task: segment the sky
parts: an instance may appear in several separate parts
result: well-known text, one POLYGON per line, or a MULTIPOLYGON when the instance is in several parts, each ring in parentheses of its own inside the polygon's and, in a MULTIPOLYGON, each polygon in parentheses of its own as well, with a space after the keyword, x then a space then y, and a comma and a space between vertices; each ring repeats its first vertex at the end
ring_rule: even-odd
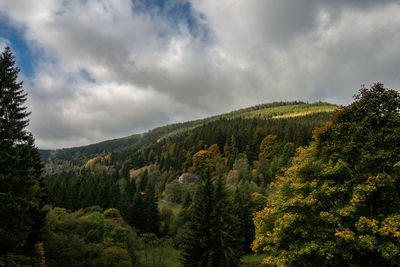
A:
POLYGON ((0 50, 9 45, 14 53, 28 97, 26 104, 31 112, 29 129, 33 134, 38 148, 58 148, 84 145, 143 132, 158 126, 202 118, 262 103, 297 100, 310 102, 323 101, 344 105, 349 104, 361 85, 369 86, 376 82, 383 82, 385 87, 398 90, 400 86, 400 0, 394 0, 182 0, 0 0, 0 50))

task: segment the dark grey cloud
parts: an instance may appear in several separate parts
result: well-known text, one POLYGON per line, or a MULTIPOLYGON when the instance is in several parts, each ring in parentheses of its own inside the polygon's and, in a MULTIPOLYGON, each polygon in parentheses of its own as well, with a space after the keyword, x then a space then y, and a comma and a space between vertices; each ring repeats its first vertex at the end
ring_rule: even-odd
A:
MULTIPOLYGON (((102 1, 95 0, 81 1, 44 0, 39 1, 6 0, 0 3, 0 12, 8 17, 23 32, 27 44, 38 56, 35 75, 25 79, 32 113, 30 127, 40 147, 51 148, 86 144, 140 132, 164 124, 198 118, 264 102, 283 100, 329 101, 347 105, 361 84, 368 84, 379 81, 392 88, 400 88, 400 57, 398 51, 400 44, 400 5, 398 1, 346 0, 332 1, 314 0, 282 1, 266 0, 206 0, 132 1, 128 0, 102 1)), ((8 42, 0 38, 0 43, 8 42)))

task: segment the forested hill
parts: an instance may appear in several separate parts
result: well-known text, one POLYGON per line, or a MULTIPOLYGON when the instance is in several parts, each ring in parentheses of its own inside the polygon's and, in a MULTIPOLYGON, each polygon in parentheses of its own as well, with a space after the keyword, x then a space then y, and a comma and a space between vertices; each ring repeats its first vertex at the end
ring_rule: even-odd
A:
POLYGON ((150 143, 158 141, 186 133, 206 124, 220 120, 227 119, 231 120, 236 119, 255 119, 262 120, 288 118, 302 116, 320 114, 328 114, 338 107, 335 105, 323 102, 317 102, 311 104, 299 101, 293 101, 291 102, 276 102, 258 105, 234 111, 224 114, 187 122, 171 124, 153 129, 147 132, 140 134, 136 134, 125 137, 101 142, 85 146, 67 148, 52 150, 39 150, 42 161, 48 163, 53 160, 64 160, 73 161, 77 159, 88 159, 97 154, 103 153, 107 153, 126 148, 135 145, 150 143))
MULTIPOLYGON (((72 219, 87 225, 86 218, 98 223, 98 229, 107 229, 101 224, 111 216, 127 223, 138 236, 137 247, 131 247, 132 261, 146 266, 148 251, 170 250, 165 260, 152 266, 177 266, 178 262, 185 266, 262 266, 260 262, 274 266, 348 266, 350 262, 354 266, 399 266, 400 197, 399 193, 400 139, 400 96, 397 91, 385 89, 382 84, 375 84, 371 89, 361 88, 352 105, 344 107, 323 103, 277 103, 262 105, 180 125, 161 127, 145 134, 135 142, 110 146, 110 150, 92 154, 83 148, 78 148, 66 158, 57 157, 46 165, 43 176, 48 192, 48 203, 57 208, 50 210, 49 225, 56 225, 72 219), (261 254, 259 259, 251 251, 261 254)), ((72 248, 81 246, 82 250, 60 250, 57 242, 66 236, 71 239, 72 234, 54 226, 55 231, 49 232, 44 242, 47 260, 69 260, 71 256, 75 259, 86 257, 85 250, 89 251, 95 242, 100 249, 107 250, 107 241, 114 233, 103 233, 93 228, 88 231, 75 230, 80 236, 74 244, 65 243, 72 248)), ((93 253, 93 260, 99 258, 93 253)))
POLYGON ((200 120, 160 127, 145 133, 82 147, 41 152, 46 161, 44 169, 31 133, 25 130, 29 115, 24 104, 26 99, 10 47, 0 54, 0 114, 0 163, 0 266, 230 266, 400 266, 400 92, 383 87, 383 83, 374 83, 370 89, 362 87, 349 106, 341 107, 326 103, 283 102, 260 105, 200 120))
MULTIPOLYGON (((94 210, 118 209, 124 221, 134 229, 145 244, 149 233, 156 234, 158 242, 167 239, 173 246, 161 245, 156 249, 169 248, 188 259, 193 259, 185 246, 188 241, 188 235, 193 232, 202 233, 192 241, 199 240, 203 235, 210 236, 220 232, 213 223, 220 220, 211 219, 197 224, 205 227, 201 232, 189 228, 195 226, 192 220, 198 211, 198 218, 206 218, 206 214, 223 217, 233 225, 231 236, 235 236, 235 248, 229 252, 234 261, 229 260, 227 266, 237 266, 240 256, 251 251, 250 247, 255 237, 255 227, 253 223, 253 214, 262 209, 269 194, 269 185, 289 167, 298 147, 307 146, 312 139, 313 130, 326 124, 338 106, 326 103, 280 102, 255 106, 200 120, 160 127, 143 134, 107 141, 89 146, 51 151, 42 151, 42 156, 52 154, 44 169, 44 181, 47 186, 49 203, 55 207, 60 207, 75 213, 66 216, 79 217, 79 213, 94 210), (212 200, 204 211, 197 210, 200 203, 206 203, 212 200), (202 188, 207 182, 208 194, 201 196, 202 188), (208 166, 211 173, 203 174, 203 166, 208 166), (217 176, 226 186, 216 183, 217 176), (240 227, 240 231, 236 232, 236 227, 240 227), (222 207, 217 210, 212 207, 222 207)), ((51 254, 52 243, 48 240, 46 251, 50 259, 58 253, 51 254)), ((176 266, 176 258, 167 266, 176 266)), ((208 249, 218 251, 219 246, 208 249)), ((64 253, 64 258, 69 259, 68 253, 64 253)))

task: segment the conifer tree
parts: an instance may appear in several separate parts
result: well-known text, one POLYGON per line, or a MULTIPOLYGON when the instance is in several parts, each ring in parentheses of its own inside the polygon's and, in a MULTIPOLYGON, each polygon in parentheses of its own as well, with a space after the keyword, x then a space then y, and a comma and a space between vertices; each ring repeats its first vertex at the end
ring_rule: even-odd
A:
POLYGON ((134 227, 139 229, 142 228, 143 222, 142 224, 142 219, 141 215, 143 211, 143 198, 138 191, 133 198, 133 202, 127 204, 126 210, 124 213, 125 219, 128 223, 130 225, 134 227))
POLYGON ((142 230, 145 232, 150 232, 156 234, 160 233, 159 232, 160 226, 160 216, 157 203, 157 199, 155 195, 154 186, 154 184, 150 183, 148 183, 146 189, 143 202, 144 204, 144 211, 143 215, 142 215, 145 222, 142 230))
POLYGON ((237 216, 234 215, 232 203, 229 203, 227 194, 224 188, 222 177, 218 177, 216 183, 214 191, 213 202, 211 217, 211 228, 209 229, 211 236, 211 247, 207 248, 210 250, 210 260, 211 266, 238 266, 240 261, 240 250, 242 243, 239 231, 239 221, 237 216))
POLYGON ((133 210, 130 207, 133 203, 136 191, 136 184, 134 180, 126 179, 125 178, 124 188, 120 200, 119 208, 123 217, 127 220, 129 221, 128 217, 130 217, 129 213, 133 210))
POLYGON ((28 96, 23 92, 22 82, 17 81, 19 70, 15 65, 15 61, 10 48, 6 47, 0 55, 0 254, 0 262, 5 261, 7 265, 19 264, 24 255, 30 255, 38 238, 39 229, 44 216, 40 211, 42 205, 43 191, 40 178, 42 167, 37 149, 34 145, 33 135, 25 129, 29 123, 28 117, 30 113, 26 111, 25 102, 28 96))
POLYGON ((209 266, 210 254, 210 250, 212 246, 212 242, 210 229, 212 228, 211 219, 211 215, 213 202, 212 198, 213 192, 213 188, 210 176, 207 173, 202 175, 202 181, 199 185, 193 201, 187 229, 183 234, 182 255, 182 264, 185 266, 209 266))
POLYGON ((136 191, 136 184, 134 180, 127 179, 126 188, 126 193, 127 199, 129 202, 133 201, 134 196, 136 191))
POLYGON ((144 191, 145 191, 148 181, 148 170, 146 169, 141 176, 140 182, 139 185, 139 190, 143 192, 144 191))
POLYGON ((119 184, 116 182, 112 182, 109 187, 108 196, 109 201, 108 208, 118 208, 120 200, 120 191, 119 184))
POLYGON ((239 232, 238 237, 241 242, 241 252, 245 253, 250 252, 251 248, 251 244, 254 239, 254 229, 253 218, 251 210, 251 205, 250 201, 251 201, 249 192, 245 191, 241 189, 237 188, 235 193, 234 200, 234 213, 237 217, 239 221, 239 232))
POLYGON ((240 249, 239 226, 237 217, 233 215, 232 206, 229 202, 226 194, 224 190, 224 185, 221 178, 218 178, 216 185, 213 185, 210 165, 205 165, 201 172, 201 182, 199 185, 190 210, 190 215, 186 230, 183 235, 182 254, 182 262, 184 266, 239 266, 240 249))

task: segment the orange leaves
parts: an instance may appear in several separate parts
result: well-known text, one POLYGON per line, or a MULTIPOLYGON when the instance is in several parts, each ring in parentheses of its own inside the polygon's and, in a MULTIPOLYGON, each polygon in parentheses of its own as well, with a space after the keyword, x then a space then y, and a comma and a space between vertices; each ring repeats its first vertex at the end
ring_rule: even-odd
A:
POLYGON ((201 150, 199 151, 193 155, 193 166, 197 169, 201 169, 205 167, 209 162, 211 158, 211 155, 209 151, 205 150, 201 150))
POLYGON ((389 236, 393 237, 397 239, 400 239, 400 214, 395 214, 395 215, 388 217, 382 222, 382 227, 380 228, 380 232, 382 235, 389 236))
POLYGON ((194 154, 192 159, 194 168, 199 170, 205 168, 203 167, 207 166, 211 168, 215 168, 217 163, 217 160, 221 158, 221 155, 220 150, 217 144, 214 144, 210 146, 208 150, 201 150, 194 154))
POLYGON ((46 267, 45 254, 44 246, 43 242, 41 242, 36 244, 35 243, 35 248, 38 254, 39 254, 40 262, 40 267, 46 267))
POLYGON ((217 144, 215 144, 211 145, 208 149, 209 154, 210 152, 210 156, 215 158, 216 157, 221 157, 221 154, 220 149, 217 144))
POLYGON ((347 241, 351 241, 354 240, 355 233, 349 229, 347 228, 342 229, 344 230, 336 230, 335 234, 334 235, 338 237, 340 237, 347 241))
POLYGON ((378 221, 374 219, 370 219, 363 216, 359 218, 359 220, 355 223, 356 229, 360 232, 367 232, 374 233, 378 232, 378 226, 379 222, 378 221))
POLYGON ((383 244, 379 246, 380 253, 383 257, 384 258, 388 260, 396 259, 398 256, 400 252, 399 245, 391 242, 384 242, 383 244))
POLYGON ((371 235, 359 235, 358 237, 358 241, 361 247, 362 247, 369 250, 373 250, 377 247, 376 246, 377 241, 375 237, 371 235))

